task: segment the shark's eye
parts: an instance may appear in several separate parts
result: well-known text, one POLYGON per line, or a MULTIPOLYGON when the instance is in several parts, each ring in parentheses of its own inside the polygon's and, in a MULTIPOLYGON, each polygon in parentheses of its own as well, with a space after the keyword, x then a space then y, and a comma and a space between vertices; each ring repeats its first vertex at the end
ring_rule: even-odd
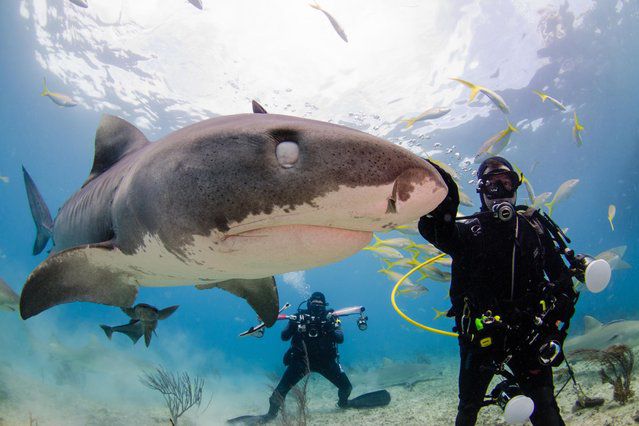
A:
POLYGON ((297 142, 287 141, 283 141, 278 144, 276 148, 276 156, 279 163, 282 167, 287 168, 293 167, 298 160, 299 156, 299 148, 297 142))

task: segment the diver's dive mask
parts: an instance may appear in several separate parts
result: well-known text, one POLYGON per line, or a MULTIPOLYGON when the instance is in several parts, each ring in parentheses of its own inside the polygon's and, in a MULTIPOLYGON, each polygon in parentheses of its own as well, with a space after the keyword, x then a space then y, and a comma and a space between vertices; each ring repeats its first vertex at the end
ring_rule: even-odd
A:
POLYGON ((312 316, 320 316, 326 312, 326 307, 328 304, 325 299, 325 296, 320 292, 314 292, 311 296, 307 301, 307 307, 308 313, 312 316))
POLYGON ((485 174, 479 179, 477 187, 477 192, 484 195, 488 199, 492 200, 497 199, 507 199, 515 197, 516 192, 521 183, 519 176, 516 172, 510 170, 498 169, 485 174))

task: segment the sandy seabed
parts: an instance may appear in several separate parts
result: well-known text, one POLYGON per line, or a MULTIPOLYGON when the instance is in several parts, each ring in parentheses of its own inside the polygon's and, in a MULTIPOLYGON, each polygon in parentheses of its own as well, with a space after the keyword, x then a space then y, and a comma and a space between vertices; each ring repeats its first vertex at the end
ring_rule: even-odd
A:
MULTIPOLYGON (((124 391, 120 398, 115 396, 108 401, 96 399, 99 392, 92 386, 59 386, 29 376, 7 381, 12 375, 11 369, 4 367, 0 372, 8 384, 0 398, 0 426, 94 425, 171 425, 160 395, 139 390, 144 398, 133 398, 124 391)), ((336 389, 320 377, 312 376, 308 386, 309 425, 453 425, 456 412, 457 396, 457 367, 451 364, 432 365, 433 370, 443 372, 431 381, 417 383, 411 388, 396 386, 389 388, 393 400, 388 407, 363 410, 341 410, 336 407, 336 389)), ((576 393, 569 383, 558 398, 558 403, 567 425, 633 425, 639 423, 639 398, 636 396, 624 406, 612 401, 612 386, 600 382, 596 367, 577 362, 574 366, 577 377, 588 396, 605 398, 604 404, 596 408, 575 410, 576 393)), ((269 393, 268 386, 263 384, 244 385, 232 384, 224 379, 212 377, 207 380, 211 389, 216 381, 220 385, 207 394, 200 410, 194 409, 180 418, 180 425, 214 425, 225 424, 225 419, 244 414, 260 414, 266 411, 269 393)), ((500 408, 491 405, 480 412, 478 425, 504 425, 500 408)), ((359 388, 355 382, 352 396, 371 390, 359 388)), ((557 389, 564 383, 565 377, 556 377, 557 389)), ((290 395, 286 402, 291 406, 294 402, 290 395)), ((637 376, 635 371, 633 383, 636 390, 637 376)), ((279 418, 273 424, 282 424, 279 418)))

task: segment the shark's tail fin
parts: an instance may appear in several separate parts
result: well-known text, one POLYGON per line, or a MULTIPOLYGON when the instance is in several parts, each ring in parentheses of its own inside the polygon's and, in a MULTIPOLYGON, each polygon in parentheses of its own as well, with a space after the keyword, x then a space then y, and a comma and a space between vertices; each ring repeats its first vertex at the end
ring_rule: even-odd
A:
POLYGON ((47 87, 46 80, 47 79, 43 77, 43 91, 41 92, 41 96, 46 96, 50 93, 47 87))
POLYGON ((22 167, 28 199, 32 216, 36 225, 37 233, 33 249, 33 255, 36 255, 42 252, 48 241, 52 236, 53 228, 53 221, 48 208, 34 182, 24 167, 22 167))
POLYGON ((113 328, 109 326, 105 325, 100 325, 108 339, 111 340, 113 332, 113 328))

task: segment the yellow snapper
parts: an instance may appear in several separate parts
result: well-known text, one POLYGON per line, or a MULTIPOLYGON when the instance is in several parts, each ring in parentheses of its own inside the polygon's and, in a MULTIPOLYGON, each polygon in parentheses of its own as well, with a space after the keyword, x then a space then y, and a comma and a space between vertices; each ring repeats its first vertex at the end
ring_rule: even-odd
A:
POLYGON ((334 17, 329 13, 323 9, 322 9, 320 5, 316 2, 315 4, 309 4, 311 7, 320 11, 326 16, 336 32, 345 42, 348 42, 347 36, 346 34, 340 25, 334 17))
POLYGON ((449 113, 451 110, 450 108, 440 107, 434 107, 428 109, 417 116, 406 120, 401 120, 407 123, 406 128, 412 127, 416 122, 429 120, 439 118, 449 113))
POLYGON ((616 206, 612 204, 608 206, 608 220, 609 220, 612 231, 614 231, 613 219, 614 219, 616 212, 616 206))
POLYGON ((505 101, 502 97, 492 90, 482 86, 480 86, 459 78, 451 78, 451 79, 459 82, 470 88, 471 90, 469 101, 470 102, 475 98, 478 93, 481 93, 488 97, 504 114, 509 114, 509 108, 505 101))
POLYGON ((545 204, 548 209, 550 215, 551 215, 555 204, 569 197, 573 193, 574 189, 579 182, 579 179, 569 179, 560 185, 556 192, 551 202, 545 204))
POLYGON ((398 248, 405 248, 413 244, 413 241, 407 238, 392 238, 383 240, 376 236, 378 235, 373 234, 375 241, 372 247, 386 246, 398 248))
POLYGON ((574 123, 572 131, 573 137, 577 143, 578 146, 582 146, 583 142, 582 141, 581 132, 586 129, 579 122, 576 112, 574 112, 574 123))
POLYGON ((77 102, 67 95, 58 93, 50 92, 47 87, 46 78, 43 78, 43 90, 40 96, 45 96, 49 98, 56 104, 63 107, 72 107, 77 105, 77 102))
POLYGON ((566 111, 566 108, 561 102, 554 98, 540 91, 533 90, 534 93, 538 95, 541 99, 543 104, 546 100, 548 100, 558 109, 562 111, 566 111))
POLYGON ((404 257, 401 252, 394 248, 389 246, 368 246, 361 249, 371 251, 380 257, 394 259, 400 259, 404 257))
POLYGON ((474 163, 480 163, 487 157, 499 154, 507 145, 511 139, 512 133, 519 131, 509 122, 507 122, 507 127, 484 142, 478 151, 474 159, 474 163))

